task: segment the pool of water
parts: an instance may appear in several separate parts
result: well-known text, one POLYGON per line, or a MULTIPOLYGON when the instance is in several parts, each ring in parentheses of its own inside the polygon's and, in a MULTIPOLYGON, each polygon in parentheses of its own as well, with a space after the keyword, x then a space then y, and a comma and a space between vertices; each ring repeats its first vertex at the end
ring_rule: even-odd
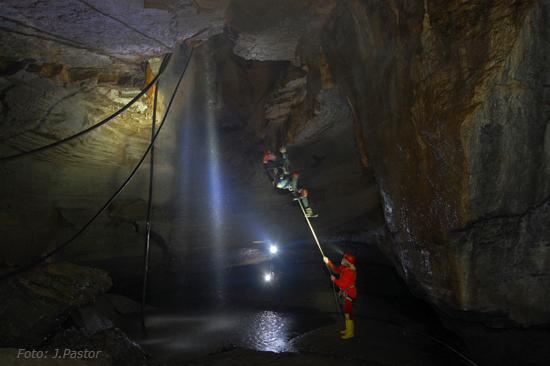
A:
POLYGON ((206 354, 236 347, 246 348, 260 351, 281 352, 296 352, 290 341, 295 337, 306 332, 332 323, 336 321, 331 315, 313 311, 292 312, 269 310, 241 309, 229 309, 191 310, 175 308, 171 309, 156 309, 149 312, 147 318, 147 323, 148 336, 143 335, 136 317, 128 318, 124 330, 149 353, 154 361, 166 363, 191 359, 206 354))

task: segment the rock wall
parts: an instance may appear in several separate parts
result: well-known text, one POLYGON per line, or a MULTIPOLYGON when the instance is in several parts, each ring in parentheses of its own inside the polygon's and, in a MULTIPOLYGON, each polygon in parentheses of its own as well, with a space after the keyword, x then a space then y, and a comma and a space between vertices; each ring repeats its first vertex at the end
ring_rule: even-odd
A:
MULTIPOLYGON (((0 250, 4 262, 17 263, 23 257, 40 255, 42 251, 67 237, 85 222, 99 202, 107 198, 135 164, 148 144, 151 115, 150 99, 146 96, 111 124, 91 133, 64 146, 33 156, 3 163, 0 168, 3 178, 0 184, 3 193, 1 197, 0 231, 4 239, 0 250)), ((97 76, 92 74, 84 80, 59 83, 54 79, 31 72, 28 67, 0 78, 3 89, 1 100, 3 104, 0 139, 0 154, 4 156, 41 146, 89 127, 119 109, 141 90, 137 87, 111 82, 99 82, 97 76)), ((112 232, 118 230, 112 225, 112 232)))
POLYGON ((0 48, 4 57, 15 59, 31 58, 70 65, 75 67, 119 69, 171 51, 177 43, 199 34, 204 37, 221 32, 227 0, 200 1, 186 0, 166 0, 105 2, 100 0, 61 1, 57 0, 7 0, 2 2, 2 11, 0 19, 0 30, 3 40, 0 48))
POLYGON ((368 160, 374 168, 383 199, 386 222, 391 238, 383 247, 410 285, 426 298, 443 308, 461 315, 494 319, 495 325, 508 321, 525 325, 548 323, 550 298, 545 290, 549 285, 548 208, 549 184, 548 125, 548 3, 543 1, 472 1, 467 3, 427 1, 365 1, 349 0, 339 4, 325 30, 322 45, 336 81, 351 99, 365 139, 368 160))

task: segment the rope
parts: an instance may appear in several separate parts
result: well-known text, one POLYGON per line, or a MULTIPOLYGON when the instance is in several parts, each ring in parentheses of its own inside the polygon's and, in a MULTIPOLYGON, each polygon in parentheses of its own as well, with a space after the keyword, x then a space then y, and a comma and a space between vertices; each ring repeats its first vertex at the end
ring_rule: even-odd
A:
POLYGON ((414 331, 411 333, 415 333, 421 335, 430 339, 434 342, 446 348, 458 356, 466 363, 472 366, 480 366, 464 354, 446 342, 430 335, 422 332, 414 332, 414 331))
POLYGON ((169 102, 164 115, 158 129, 151 140, 151 142, 146 150, 130 174, 122 184, 91 218, 85 225, 66 241, 49 252, 30 263, 24 266, 7 273, 0 275, 0 281, 10 278, 16 275, 27 271, 44 262, 51 257, 65 248, 78 238, 81 234, 85 232, 90 225, 94 222, 125 188, 134 176, 144 161, 151 150, 157 138, 165 123, 168 114, 178 89, 185 74, 191 58, 193 54, 193 49, 191 49, 184 68, 180 76, 169 102))
POLYGON ((147 86, 130 101, 120 109, 96 124, 75 134, 49 144, 30 150, 21 152, 11 155, 0 157, 0 162, 13 160, 19 158, 47 150, 66 143, 74 139, 82 136, 108 123, 123 113, 141 98, 154 85, 165 70, 168 63, 171 57, 171 54, 167 54, 164 58, 160 68, 159 72, 147 86))
POLYGON ((423 332, 411 330, 409 330, 407 326, 401 323, 378 317, 361 315, 357 314, 355 318, 361 318, 374 321, 388 325, 402 330, 402 334, 406 336, 420 335, 421 336, 427 338, 442 347, 450 351, 455 355, 459 357, 461 361, 471 366, 481 366, 468 357, 462 352, 455 348, 445 341, 423 332))
MULTIPOLYGON (((325 255, 315 231, 306 213, 301 200, 298 199, 298 202, 305 219, 309 227, 317 245, 320 252, 323 258, 323 262, 329 274, 332 275, 332 272, 328 264, 324 262, 325 255)), ((335 284, 331 280, 332 289, 335 302, 337 308, 340 315, 344 317, 343 309, 340 305, 337 294, 335 284)))

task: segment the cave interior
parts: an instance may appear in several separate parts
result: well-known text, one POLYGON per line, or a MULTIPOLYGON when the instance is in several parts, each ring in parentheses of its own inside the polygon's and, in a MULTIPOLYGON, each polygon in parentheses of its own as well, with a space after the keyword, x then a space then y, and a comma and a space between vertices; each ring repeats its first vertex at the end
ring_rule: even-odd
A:
POLYGON ((0 365, 283 365, 548 365, 550 361, 550 6, 549 0, 339 0, 2 0, 0 12, 0 365), (338 264, 345 253, 355 257, 357 299, 353 299, 354 338, 340 339, 343 300, 322 257, 338 264), (264 160, 268 150, 276 161, 264 160))

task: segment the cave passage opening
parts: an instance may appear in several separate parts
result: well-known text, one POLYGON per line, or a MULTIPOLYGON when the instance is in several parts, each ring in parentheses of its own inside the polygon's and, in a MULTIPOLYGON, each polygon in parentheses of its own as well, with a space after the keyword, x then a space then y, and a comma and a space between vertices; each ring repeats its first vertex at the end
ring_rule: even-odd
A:
MULTIPOLYGON (((148 304, 155 306, 147 311, 148 336, 141 335, 135 316, 124 317, 121 321, 122 328, 154 355, 159 362, 191 359, 205 352, 235 346, 270 352, 296 352, 306 340, 296 337, 309 331, 320 345, 326 345, 317 332, 322 328, 341 324, 339 309, 335 307, 333 290, 322 261, 323 250, 314 230, 300 205, 273 189, 264 174, 258 154, 252 157, 247 156, 248 146, 240 140, 247 137, 236 121, 226 121, 228 112, 220 109, 220 105, 229 108, 226 101, 220 101, 214 59, 207 45, 198 50, 190 65, 190 77, 178 96, 179 100, 162 141, 157 148, 157 164, 162 165, 163 159, 175 161, 172 175, 157 178, 156 187, 164 192, 155 192, 155 196, 166 200, 167 205, 164 209, 171 221, 166 228, 169 252, 150 274, 148 304), (271 206, 284 206, 283 215, 266 211, 266 201, 271 206), (223 126, 232 123, 229 135, 223 126), (279 244, 276 251, 272 246, 275 241, 279 244)), ((448 350, 421 336, 426 330, 411 330, 410 326, 430 329, 448 342, 458 342, 443 329, 429 307, 411 295, 393 268, 374 245, 367 245, 360 239, 354 244, 350 236, 361 237, 361 233, 327 236, 328 229, 323 229, 327 255, 339 258, 345 250, 352 250, 363 257, 366 266, 359 271, 365 278, 360 285, 366 296, 377 300, 373 303, 359 301, 357 318, 362 322, 373 322, 390 333, 394 345, 411 353, 402 357, 424 358, 411 343, 413 339, 429 349, 430 356, 454 364, 461 365, 461 359, 448 350)), ((140 283, 125 279, 122 273, 113 291, 135 298, 140 283)), ((313 141, 314 154, 327 154, 327 146, 334 143, 330 140, 313 141)), ((354 148, 331 153, 335 161, 349 160, 354 148)), ((379 357, 385 360, 396 357, 387 352, 379 357)), ((362 168, 356 154, 353 168, 362 168)), ((305 146, 290 148, 298 155, 305 146)), ((362 351, 353 349, 358 358, 362 351)), ((323 200, 331 204, 330 196, 323 200)), ((177 72, 177 66, 168 72, 177 72)))
MULTIPOLYGON (((166 126, 157 139, 155 157, 156 171, 153 198, 151 271, 149 281, 146 314, 147 335, 141 334, 137 314, 110 315, 114 322, 152 354, 155 362, 188 360, 201 355, 235 345, 259 351, 292 352, 309 347, 307 343, 313 340, 317 347, 333 343, 323 333, 341 323, 339 311, 334 302, 334 292, 322 262, 324 246, 328 255, 338 258, 346 248, 364 256, 365 269, 360 269, 362 280, 361 290, 379 301, 373 305, 357 304, 357 319, 366 323, 374 322, 387 332, 385 340, 375 340, 377 345, 392 343, 410 353, 401 357, 426 358, 414 344, 418 337, 404 332, 410 322, 418 322, 431 329, 444 332, 429 308, 410 294, 391 266, 374 245, 365 246, 364 236, 373 234, 352 231, 360 224, 370 228, 372 216, 358 217, 351 207, 345 207, 356 198, 314 183, 319 175, 330 176, 336 183, 342 175, 346 180, 342 185, 369 182, 371 175, 363 169, 354 144, 352 123, 322 126, 322 133, 306 130, 304 140, 290 147, 290 155, 311 185, 320 216, 312 225, 321 225, 322 246, 301 204, 274 190, 262 171, 259 146, 252 146, 242 119, 220 92, 220 72, 222 83, 227 76, 220 68, 210 43, 198 48, 180 89, 176 89, 179 75, 185 67, 188 51, 183 47, 175 54, 160 84, 161 101, 170 105, 170 94, 175 90, 175 104, 167 117, 166 126), (350 229, 328 237, 336 224, 326 225, 338 219, 350 229), (264 243, 279 242, 276 254, 264 243), (340 139, 349 140, 351 144, 338 148, 340 139), (372 274, 378 272, 379 277, 374 285, 372 274), (405 323, 395 322, 394 317, 406 319, 405 323), (393 304, 392 297, 399 297, 399 305, 393 304), (297 337, 311 331, 312 337, 297 337), (410 306, 403 315, 403 304, 410 306)), ((97 256, 97 247, 69 247, 56 258, 105 269, 110 273, 114 283, 111 293, 139 300, 141 263, 139 256, 121 256, 114 247, 104 256, 97 256)), ((146 197, 147 168, 135 177, 139 188, 121 194, 121 202, 136 195, 146 197)), ((430 357, 458 362, 456 357, 432 342, 423 340, 423 347, 428 347, 430 357)), ((131 224, 143 241, 143 230, 139 230, 143 217, 131 224)), ((388 350, 379 358, 394 361, 395 355, 388 350)), ((353 346, 356 357, 362 357, 362 349, 353 346)), ((100 300, 95 304, 101 308, 107 301, 100 300)), ((338 344, 332 353, 342 352, 338 344)))

